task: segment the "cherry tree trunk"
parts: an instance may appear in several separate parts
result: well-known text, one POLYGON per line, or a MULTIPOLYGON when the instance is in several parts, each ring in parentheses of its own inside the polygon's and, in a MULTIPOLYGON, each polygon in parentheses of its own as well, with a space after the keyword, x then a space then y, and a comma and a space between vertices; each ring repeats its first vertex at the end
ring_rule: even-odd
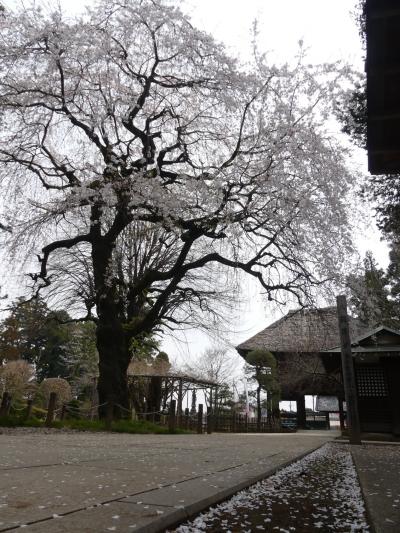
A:
POLYGON ((99 355, 99 377, 98 384, 99 406, 99 418, 105 418, 111 414, 113 418, 126 418, 130 416, 130 406, 127 370, 130 360, 130 355, 128 347, 128 339, 123 327, 123 319, 119 308, 117 295, 108 266, 111 262, 112 252, 112 243, 100 239, 93 244, 92 251, 94 278, 96 293, 97 320, 96 337, 96 343, 99 355), (114 407, 110 413, 110 405, 114 407))
POLYGON ((117 419, 130 417, 130 399, 127 375, 127 370, 130 359, 126 350, 122 328, 113 327, 113 325, 108 324, 107 326, 99 325, 97 329, 97 344, 99 355, 99 374, 98 385, 99 407, 99 418, 106 418, 107 406, 111 403, 113 406, 113 418, 117 419))

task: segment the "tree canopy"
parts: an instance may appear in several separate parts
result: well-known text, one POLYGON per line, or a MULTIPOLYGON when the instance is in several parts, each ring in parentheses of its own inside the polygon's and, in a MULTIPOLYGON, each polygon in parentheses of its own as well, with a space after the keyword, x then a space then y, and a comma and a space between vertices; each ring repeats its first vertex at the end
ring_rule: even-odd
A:
POLYGON ((96 319, 100 377, 99 388, 100 402, 111 401, 127 407, 126 370, 130 360, 132 341, 160 327, 175 327, 201 312, 212 312, 215 295, 226 283, 229 268, 239 270, 257 279, 269 299, 280 301, 289 293, 303 305, 311 301, 316 286, 336 276, 351 243, 345 199, 353 179, 345 165, 345 151, 323 127, 341 88, 338 81, 346 71, 335 66, 309 67, 301 56, 295 67, 268 65, 264 56, 256 51, 253 63, 244 66, 228 55, 223 46, 203 31, 199 31, 177 7, 161 0, 126 1, 102 0, 76 19, 66 18, 58 7, 51 12, 37 2, 1 18, 0 65, 0 179, 8 193, 4 218, 14 231, 9 239, 11 250, 22 249, 39 254, 40 270, 31 274, 35 290, 47 291, 59 285, 72 286, 77 273, 74 268, 60 269, 66 254, 85 254, 91 273, 93 298, 85 299, 86 310, 96 319), (118 244, 136 226, 148 228, 155 237, 161 262, 148 261, 144 241, 136 243, 144 260, 137 276, 121 276, 118 267, 118 244))

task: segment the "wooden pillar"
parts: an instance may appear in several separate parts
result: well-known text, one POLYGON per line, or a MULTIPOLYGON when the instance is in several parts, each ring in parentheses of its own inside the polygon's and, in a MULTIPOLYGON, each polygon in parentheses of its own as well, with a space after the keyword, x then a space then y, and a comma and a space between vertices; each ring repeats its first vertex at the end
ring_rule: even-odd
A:
POLYGON ((207 433, 210 434, 212 433, 213 427, 213 412, 212 407, 208 406, 207 409, 207 433))
POLYGON ((178 384, 178 393, 177 414, 177 423, 178 427, 182 427, 182 413, 183 393, 183 382, 182 378, 180 378, 178 384))
POLYGON ((172 401, 174 396, 175 381, 173 378, 171 381, 171 390, 169 396, 171 401, 172 401))
POLYGON ((338 398, 339 408, 339 414, 340 430, 343 431, 345 430, 345 421, 343 405, 343 400, 342 398, 338 398))
POLYGON ((302 395, 296 398, 297 414, 297 427, 300 429, 306 429, 306 416, 305 401, 305 397, 306 396, 302 395))
POLYGON ((170 432, 174 432, 176 427, 176 400, 171 400, 170 405, 168 423, 168 427, 170 432))
POLYGON ((167 406, 168 397, 169 379, 166 377, 164 381, 164 386, 162 404, 162 411, 165 411, 167 406))
POLYGON ((340 294, 337 298, 337 307, 339 328, 341 343, 341 353, 343 380, 347 409, 347 423, 348 427, 350 444, 361 444, 361 433, 358 408, 357 390, 355 378, 354 365, 352 355, 351 344, 348 320, 346 296, 340 294))
POLYGON ((203 404, 199 404, 198 408, 197 421, 197 432, 198 434, 202 434, 203 430, 203 404))

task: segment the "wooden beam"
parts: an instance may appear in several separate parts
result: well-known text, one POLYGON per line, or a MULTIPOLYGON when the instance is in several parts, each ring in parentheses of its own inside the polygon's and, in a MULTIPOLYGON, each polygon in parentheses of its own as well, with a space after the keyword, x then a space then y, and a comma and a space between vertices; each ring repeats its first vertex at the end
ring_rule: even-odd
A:
POLYGON ((302 395, 298 397, 297 397, 296 401, 297 417, 297 427, 300 429, 306 429, 306 412, 305 401, 305 397, 306 396, 302 395))
POLYGON ((337 298, 337 304, 338 320, 341 343, 341 353, 343 380, 345 395, 347 410, 347 422, 350 444, 361 444, 361 434, 358 407, 357 391, 351 347, 347 309, 346 296, 340 294, 337 298))

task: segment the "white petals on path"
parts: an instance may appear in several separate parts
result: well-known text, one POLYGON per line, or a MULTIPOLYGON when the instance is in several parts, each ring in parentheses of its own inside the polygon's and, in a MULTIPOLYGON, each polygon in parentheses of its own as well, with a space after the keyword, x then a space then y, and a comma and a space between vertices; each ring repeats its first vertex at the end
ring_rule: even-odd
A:
POLYGON ((227 532, 231 533, 261 531, 287 533, 316 533, 335 532, 346 533, 361 532, 365 533, 369 531, 365 516, 365 509, 355 469, 348 446, 329 443, 293 464, 281 470, 274 475, 239 493, 227 501, 200 515, 191 522, 182 525, 176 529, 176 533, 194 533, 204 531, 208 533, 227 532))

